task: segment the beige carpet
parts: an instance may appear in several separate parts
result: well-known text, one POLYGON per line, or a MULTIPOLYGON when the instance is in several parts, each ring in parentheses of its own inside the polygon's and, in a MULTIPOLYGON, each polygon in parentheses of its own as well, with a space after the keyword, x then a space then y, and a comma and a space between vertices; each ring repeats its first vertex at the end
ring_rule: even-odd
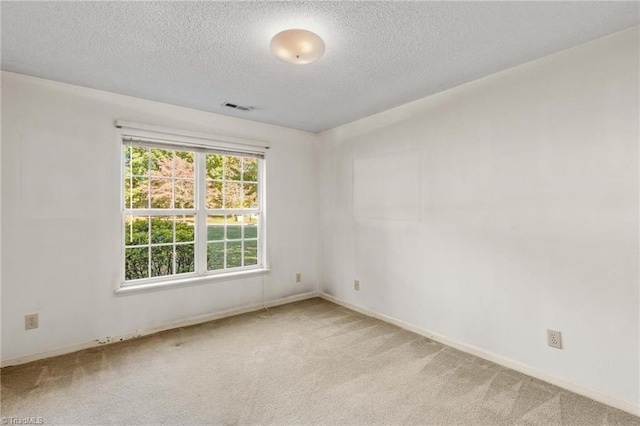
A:
POLYGON ((319 299, 312 299, 271 309, 272 316, 257 312, 170 331, 132 341, 105 346, 2 370, 2 417, 42 417, 46 424, 392 424, 460 424, 488 425, 503 424, 640 425, 639 418, 434 342, 420 336, 319 299))

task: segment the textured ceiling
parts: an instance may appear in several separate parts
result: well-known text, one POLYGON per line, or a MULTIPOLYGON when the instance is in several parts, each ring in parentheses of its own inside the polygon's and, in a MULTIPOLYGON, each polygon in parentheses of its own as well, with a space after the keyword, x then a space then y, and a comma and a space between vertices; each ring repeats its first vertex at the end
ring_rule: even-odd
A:
POLYGON ((633 2, 125 2, 2 2, 2 69, 35 76, 238 117, 312 131, 322 131, 639 24, 639 3, 633 2), (325 56, 311 65, 297 66, 274 59, 269 52, 270 37, 286 28, 306 28, 323 36, 327 47, 325 56), (220 106, 225 101, 257 108, 246 113, 220 106))

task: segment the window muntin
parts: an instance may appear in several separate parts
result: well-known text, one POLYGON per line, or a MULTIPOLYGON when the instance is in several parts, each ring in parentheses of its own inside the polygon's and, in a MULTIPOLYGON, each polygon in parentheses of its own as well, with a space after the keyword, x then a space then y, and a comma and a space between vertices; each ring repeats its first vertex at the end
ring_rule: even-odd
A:
POLYGON ((124 141, 124 198, 123 202, 124 248, 124 284, 136 283, 142 280, 164 280, 181 277, 214 274, 262 267, 261 238, 260 170, 263 161, 259 155, 236 152, 180 149, 168 145, 159 147, 155 142, 148 145, 138 140, 133 143, 124 141))

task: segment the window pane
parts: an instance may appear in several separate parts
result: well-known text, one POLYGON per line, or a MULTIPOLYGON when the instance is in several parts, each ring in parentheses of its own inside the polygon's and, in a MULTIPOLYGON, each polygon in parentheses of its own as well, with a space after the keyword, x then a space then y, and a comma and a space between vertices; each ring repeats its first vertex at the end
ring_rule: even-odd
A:
POLYGON ((195 176, 194 159, 194 152, 175 151, 174 164, 175 176, 178 177, 191 178, 192 180, 195 176))
POLYGON ((125 279, 128 280, 147 278, 149 273, 148 268, 148 261, 149 247, 141 247, 139 248, 129 248, 125 249, 125 279))
POLYGON ((230 209, 237 208, 241 208, 241 184, 233 182, 224 182, 224 208, 230 209))
POLYGON ((207 237, 208 241, 220 241, 224 240, 225 217, 221 215, 217 216, 207 216, 207 237))
POLYGON ((242 216, 238 215, 228 215, 226 225, 226 240, 238 240, 242 238, 242 216))
POLYGON ((238 267, 242 266, 242 241, 236 242, 228 242, 227 245, 226 268, 231 268, 238 267))
POLYGON ((174 240, 173 235, 173 216, 161 216, 157 217, 151 217, 151 244, 173 243, 174 240))
POLYGON ((124 225, 125 235, 125 245, 129 246, 142 245, 148 244, 149 236, 149 217, 140 217, 126 216, 124 225))
POLYGON ((151 208, 172 208, 172 200, 173 196, 172 179, 151 179, 151 208))
POLYGON ((124 168, 124 176, 128 176, 132 174, 132 161, 131 163, 132 151, 133 147, 129 145, 124 145, 124 164, 123 162, 124 168))
POLYGON ((158 177, 173 177, 173 150, 167 150, 152 148, 151 151, 151 166, 150 175, 158 177))
POLYGON ((207 249, 207 270, 218 270, 224 268, 224 242, 219 242, 217 243, 209 243, 207 249))
POLYGON ((124 167, 126 176, 148 176, 149 154, 149 149, 142 147, 125 146, 125 150, 124 167))
POLYGON ((239 181, 241 178, 241 174, 242 166, 241 157, 229 156, 224 156, 224 180, 234 180, 239 181))
POLYGON ((257 241, 244 241, 244 265, 246 266, 253 265, 257 265, 257 241))
POLYGON ((248 214, 250 215, 245 215, 243 219, 243 223, 246 225, 257 225, 258 223, 258 215, 256 214, 248 214))
POLYGON ((258 238, 257 220, 257 216, 245 215, 244 218, 244 238, 258 238))
POLYGON ((223 156, 219 155, 206 155, 206 164, 207 178, 210 179, 223 180, 223 156))
POLYGON ((125 208, 129 209, 132 208, 149 208, 148 194, 149 190, 148 186, 149 182, 147 178, 131 177, 127 177, 125 180, 125 208))
POLYGON ((176 216, 175 231, 176 232, 175 237, 176 235, 175 242, 191 242, 195 241, 195 218, 192 214, 191 216, 187 215, 188 216, 176 216))
POLYGON ((195 270, 195 258, 194 253, 195 253, 193 244, 189 244, 187 245, 176 245, 175 249, 176 251, 176 274, 194 272, 195 270))
POLYGON ((257 190, 258 186, 257 184, 242 184, 243 196, 243 208, 257 208, 258 204, 257 190))
POLYGON ((151 246, 151 277, 171 275, 173 270, 173 246, 151 246))
POLYGON ((207 209, 213 209, 222 208, 222 182, 212 182, 210 180, 207 184, 207 209))
POLYGON ((248 181, 257 182, 258 178, 258 160, 255 158, 248 158, 246 157, 242 159, 243 163, 243 181, 248 181))
POLYGON ((190 208, 194 208, 194 180, 189 180, 177 179, 174 184, 175 198, 175 208, 184 209, 190 208))

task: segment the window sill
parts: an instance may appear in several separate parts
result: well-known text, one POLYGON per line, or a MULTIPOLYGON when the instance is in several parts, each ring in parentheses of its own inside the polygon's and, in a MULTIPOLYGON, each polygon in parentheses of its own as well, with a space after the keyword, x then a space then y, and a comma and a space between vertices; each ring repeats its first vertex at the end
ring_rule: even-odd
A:
POLYGON ((174 280, 122 286, 114 290, 115 294, 119 296, 149 292, 167 289, 184 287, 210 283, 212 282, 223 281, 246 278, 263 275, 271 271, 267 268, 255 269, 221 274, 200 276, 174 280))

